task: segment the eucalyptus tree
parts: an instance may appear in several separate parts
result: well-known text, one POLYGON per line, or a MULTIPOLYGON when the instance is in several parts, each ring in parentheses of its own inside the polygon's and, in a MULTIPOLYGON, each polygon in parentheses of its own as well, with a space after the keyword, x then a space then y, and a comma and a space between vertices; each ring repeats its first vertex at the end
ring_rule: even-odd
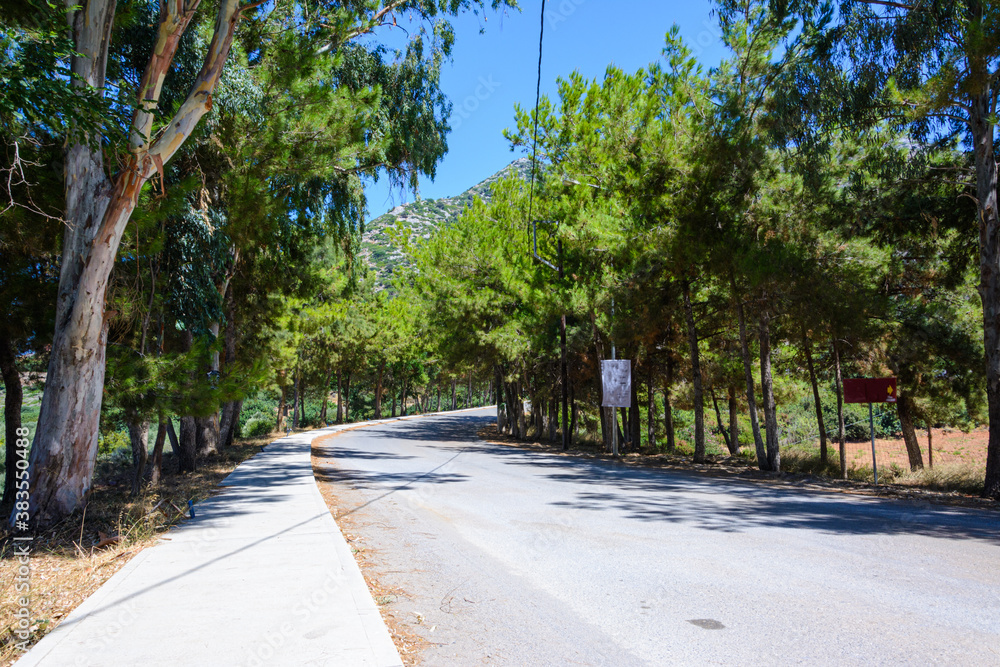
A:
MULTIPOLYGON (((43 399, 42 416, 32 449, 31 512, 36 525, 47 525, 74 510, 86 496, 94 466, 105 363, 106 333, 104 311, 106 289, 124 229, 136 207, 145 182, 163 173, 165 166, 196 130, 200 120, 212 109, 213 99, 235 39, 249 57, 262 57, 271 48, 292 48, 316 60, 335 61, 346 45, 398 24, 397 16, 413 15, 419 28, 410 37, 421 44, 431 41, 430 58, 449 55, 454 36, 445 17, 467 10, 484 10, 484 1, 437 2, 430 0, 367 1, 349 4, 317 2, 242 3, 238 0, 219 0, 212 17, 200 11, 200 0, 161 2, 154 42, 149 48, 137 87, 132 81, 108 81, 109 48, 115 31, 120 29, 115 0, 89 0, 83 5, 67 5, 67 29, 74 55, 69 59, 74 86, 83 90, 116 93, 116 109, 131 110, 131 121, 103 132, 93 131, 69 142, 65 155, 66 229, 48 386, 43 399), (185 36, 194 36, 205 53, 200 65, 186 71, 176 70, 174 59, 185 36), (174 74, 188 84, 190 92, 173 107, 161 106, 164 82, 174 74), (116 155, 116 161, 105 163, 107 151, 116 155), (248 24, 237 40, 237 25, 248 24), (287 34, 297 35, 297 39, 280 41, 287 34)), ((492 8, 514 6, 507 0, 493 0, 492 8)))

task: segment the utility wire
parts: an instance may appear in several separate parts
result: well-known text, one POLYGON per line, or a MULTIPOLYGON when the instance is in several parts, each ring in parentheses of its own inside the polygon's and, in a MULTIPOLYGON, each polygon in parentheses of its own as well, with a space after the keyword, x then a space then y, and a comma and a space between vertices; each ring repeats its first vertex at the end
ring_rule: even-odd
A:
POLYGON ((542 66, 542 59, 544 32, 545 8, 545 0, 541 1, 541 9, 539 48, 538 66, 536 88, 536 100, 534 113, 531 181, 530 183, 528 221, 531 225, 533 209, 533 198, 535 182, 535 174, 537 166, 537 140, 538 120, 540 100, 540 86, 542 66))

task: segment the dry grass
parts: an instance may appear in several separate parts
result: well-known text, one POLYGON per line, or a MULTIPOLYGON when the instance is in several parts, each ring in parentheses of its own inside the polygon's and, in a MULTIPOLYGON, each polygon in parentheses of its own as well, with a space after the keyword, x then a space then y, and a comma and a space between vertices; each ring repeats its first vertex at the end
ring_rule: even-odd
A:
MULTIPOLYGON (((75 608, 143 549, 156 543, 157 539, 172 526, 186 518, 188 500, 198 502, 216 493, 218 484, 241 462, 259 452, 270 439, 260 438, 236 443, 222 453, 200 459, 197 473, 175 475, 176 463, 172 455, 164 455, 164 477, 158 489, 147 489, 141 497, 129 497, 130 470, 113 459, 99 462, 91 495, 85 511, 75 513, 53 528, 36 536, 31 544, 30 604, 32 620, 30 646, 56 627, 75 608), (99 548, 102 537, 119 537, 117 542, 99 548)), ((18 562, 13 555, 13 542, 5 534, 0 544, 0 667, 11 665, 20 655, 13 629, 16 611, 15 578, 18 562)))

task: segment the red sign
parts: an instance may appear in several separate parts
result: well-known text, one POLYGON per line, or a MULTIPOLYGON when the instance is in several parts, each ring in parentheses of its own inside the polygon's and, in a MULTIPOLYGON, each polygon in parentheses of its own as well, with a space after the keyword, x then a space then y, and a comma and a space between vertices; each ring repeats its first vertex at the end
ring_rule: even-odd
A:
POLYGON ((856 378, 856 379, 843 379, 844 402, 849 403, 895 403, 897 399, 897 378, 856 378))

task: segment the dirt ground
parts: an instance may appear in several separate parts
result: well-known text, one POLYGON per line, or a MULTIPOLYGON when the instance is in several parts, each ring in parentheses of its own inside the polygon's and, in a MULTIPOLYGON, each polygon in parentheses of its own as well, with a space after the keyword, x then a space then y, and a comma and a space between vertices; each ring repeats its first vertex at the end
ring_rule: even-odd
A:
MULTIPOLYGON (((978 468, 985 468, 988 439, 988 429, 979 429, 966 433, 958 430, 947 429, 932 429, 933 465, 970 464, 978 468)), ((902 439, 875 439, 876 453, 880 467, 895 464, 905 468, 909 466, 905 444, 902 439)), ((846 444, 848 467, 871 466, 871 446, 870 442, 850 442, 846 444)), ((918 443, 920 447, 924 465, 929 465, 928 447, 926 430, 919 430, 917 434, 918 443)))

